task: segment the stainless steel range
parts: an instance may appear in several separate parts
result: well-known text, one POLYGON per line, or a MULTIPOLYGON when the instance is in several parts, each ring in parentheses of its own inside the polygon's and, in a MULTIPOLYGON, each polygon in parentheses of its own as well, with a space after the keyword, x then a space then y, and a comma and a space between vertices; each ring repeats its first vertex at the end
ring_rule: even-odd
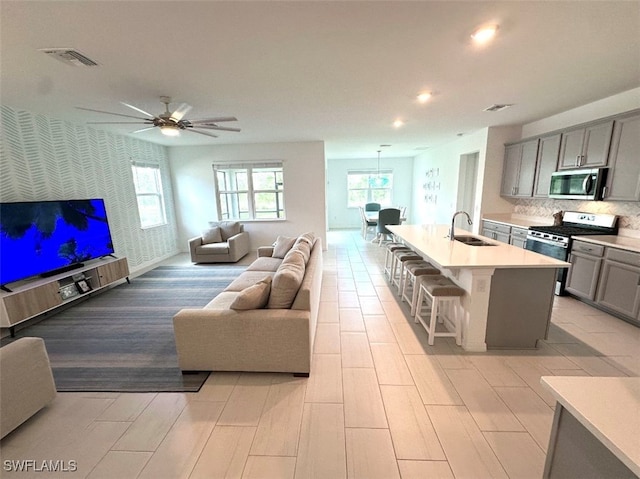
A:
MULTIPOLYGON (((571 240, 572 236, 589 235, 616 235, 618 230, 616 215, 575 212, 565 212, 562 225, 556 226, 534 226, 529 228, 525 249, 532 251, 564 261, 568 261, 571 247, 571 240)), ((558 272, 555 295, 563 295, 567 276, 568 269, 560 269, 558 272)))

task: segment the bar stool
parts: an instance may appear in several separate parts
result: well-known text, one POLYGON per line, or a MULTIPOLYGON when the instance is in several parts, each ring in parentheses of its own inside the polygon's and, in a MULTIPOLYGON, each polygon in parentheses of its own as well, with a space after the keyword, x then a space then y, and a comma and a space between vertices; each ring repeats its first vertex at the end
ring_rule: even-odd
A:
POLYGON ((461 345, 462 333, 462 328, 460 316, 457 309, 461 308, 460 297, 464 295, 465 291, 443 275, 432 276, 424 275, 418 278, 419 288, 415 315, 414 319, 416 323, 420 322, 425 328, 427 332, 429 345, 434 345, 434 337, 456 337, 456 345, 461 345), (449 309, 453 309, 452 317, 446 317, 453 323, 454 331, 436 332, 436 323, 444 321, 445 317, 443 309, 443 305, 448 305, 449 309), (431 303, 431 307, 428 324, 421 314, 423 301, 426 300, 431 303))
POLYGON ((405 271, 405 277, 402 289, 401 297, 401 301, 406 301, 410 303, 411 309, 410 313, 412 317, 414 316, 416 307, 419 288, 417 281, 419 277, 426 275, 440 275, 441 271, 431 264, 425 261, 408 264, 405 271))
POLYGON ((408 252, 412 250, 405 245, 401 243, 388 243, 386 247, 384 265, 383 275, 388 277, 391 282, 391 271, 395 269, 395 259, 394 252, 401 250, 408 252))
POLYGON ((391 284, 398 287, 398 290, 401 295, 401 286, 405 267, 405 263, 410 262, 423 261, 422 256, 410 250, 411 251, 405 252, 397 251, 393 253, 395 260, 394 264, 391 271, 391 284), (398 274, 396 277, 396 269, 398 269, 398 274))

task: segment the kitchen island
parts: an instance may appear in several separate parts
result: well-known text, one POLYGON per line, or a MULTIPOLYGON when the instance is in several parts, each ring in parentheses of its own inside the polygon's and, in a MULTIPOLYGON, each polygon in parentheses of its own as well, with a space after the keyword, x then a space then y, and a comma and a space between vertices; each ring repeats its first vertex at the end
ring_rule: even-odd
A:
MULTIPOLYGON (((485 241, 490 246, 474 246, 448 239, 449 225, 394 225, 386 227, 467 292, 461 300, 464 313, 462 320, 462 348, 468 351, 484 351, 488 348, 499 349, 532 349, 537 347, 537 341, 547 337, 553 303, 557 269, 570 267, 569 263, 506 244, 478 235, 472 235, 485 241)), ((469 235, 468 231, 456 230, 455 235, 469 235)))

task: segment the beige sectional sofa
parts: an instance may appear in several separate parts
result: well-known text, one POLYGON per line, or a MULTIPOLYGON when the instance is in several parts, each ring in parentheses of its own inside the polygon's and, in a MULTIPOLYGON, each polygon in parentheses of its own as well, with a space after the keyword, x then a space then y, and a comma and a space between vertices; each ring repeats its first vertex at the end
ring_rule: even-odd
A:
POLYGON ((23 337, 1 348, 0 349, 0 438, 4 437, 52 401, 57 394, 48 356, 44 342, 41 338, 33 337, 23 337))
POLYGON ((296 244, 288 245, 279 237, 274 247, 262 247, 258 249, 258 258, 235 280, 202 309, 183 309, 174 316, 173 320, 179 367, 184 371, 253 371, 288 372, 304 376, 309 374, 319 306, 322 277, 322 241, 309 233, 288 241, 296 244), (252 301, 260 301, 260 307, 251 307, 252 301))

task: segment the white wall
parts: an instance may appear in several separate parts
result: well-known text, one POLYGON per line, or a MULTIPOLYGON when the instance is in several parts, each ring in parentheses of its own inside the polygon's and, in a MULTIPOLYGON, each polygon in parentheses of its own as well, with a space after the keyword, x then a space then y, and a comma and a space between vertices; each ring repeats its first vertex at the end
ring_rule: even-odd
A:
MULTIPOLYGON (((377 155, 375 158, 353 159, 327 159, 327 213, 329 229, 359 228, 361 224, 360 214, 357 208, 347 208, 348 199, 347 188, 347 173, 351 170, 358 170, 377 169, 377 155)), ((380 170, 393 170, 393 195, 390 206, 407 206, 407 215, 411 215, 410 208, 412 198, 413 158, 380 158, 380 170)))
POLYGON ((456 209, 458 194, 458 181, 461 156, 478 152, 478 177, 476 187, 476 201, 475 212, 470 212, 474 222, 473 231, 478 232, 481 215, 487 212, 510 212, 514 207, 499 196, 504 150, 504 143, 518 138, 521 129, 515 127, 490 127, 464 136, 449 143, 429 150, 414 159, 413 197, 410 220, 413 224, 449 224, 456 209), (439 174, 436 180, 441 185, 438 191, 426 191, 422 184, 434 178, 425 176, 433 169, 437 169, 439 174), (437 204, 427 203, 424 196, 429 193, 437 194, 437 204))
POLYGON ((7 202, 93 198, 104 198, 116 255, 126 257, 131 271, 143 269, 179 252, 178 247, 167 148, 141 140, 105 132, 84 126, 2 106, 2 146, 0 150, 0 201, 7 202), (145 229, 141 229, 131 169, 131 160, 158 164, 161 170, 167 217, 167 225, 145 229))
POLYGON ((169 152, 177 217, 179 245, 183 251, 187 251, 187 240, 200 234, 209 221, 218 219, 212 167, 214 161, 220 162, 283 161, 286 220, 274 221, 243 221, 246 230, 250 233, 252 249, 273 243, 278 235, 296 235, 310 231, 321 237, 326 248, 325 191, 325 172, 324 141, 308 142, 226 145, 216 146, 170 147, 169 152))
POLYGON ((640 107, 640 87, 625 92, 602 99, 574 109, 533 122, 523 125, 522 130, 522 138, 539 135, 556 130, 565 128, 632 110, 640 107))

